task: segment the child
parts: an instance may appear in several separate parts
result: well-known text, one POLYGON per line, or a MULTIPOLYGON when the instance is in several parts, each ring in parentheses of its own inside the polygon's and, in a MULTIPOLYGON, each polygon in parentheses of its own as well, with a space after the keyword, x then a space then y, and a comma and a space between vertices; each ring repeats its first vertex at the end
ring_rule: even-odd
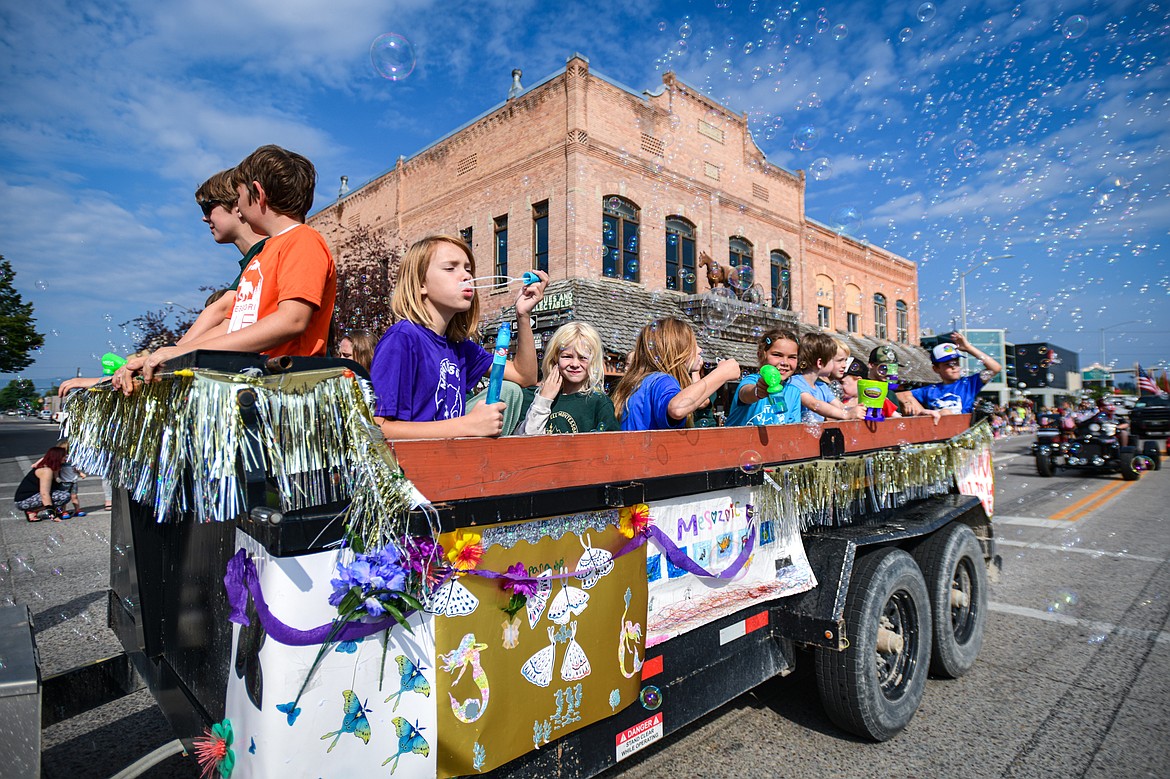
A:
POLYGON ((726 422, 727 426, 790 424, 799 422, 801 417, 800 391, 789 382, 797 367, 798 351, 798 337, 791 332, 780 328, 773 328, 763 334, 757 345, 757 357, 761 365, 771 365, 777 369, 785 383, 782 396, 785 408, 784 413, 777 413, 769 397, 768 386, 759 373, 751 374, 743 378, 734 394, 726 422))
MULTIPOLYGON (((868 378, 868 372, 864 364, 852 357, 847 357, 844 374, 841 380, 841 388, 842 392, 841 401, 846 408, 856 405, 858 401, 858 380, 868 378)), ((885 405, 886 409, 891 405, 887 398, 885 405)), ((893 415, 897 415, 896 408, 893 415)), ((887 412, 887 416, 891 415, 887 412)))
POLYGON ((926 409, 937 409, 946 414, 967 414, 972 412, 977 394, 1002 368, 999 362, 972 346, 962 334, 957 332, 952 335, 953 342, 943 342, 936 345, 931 352, 933 369, 942 381, 938 384, 928 385, 912 391, 910 395, 926 409), (963 378, 959 352, 964 352, 982 361, 984 367, 980 372, 963 378))
MULTIPOLYGON (((459 238, 432 235, 413 244, 403 258, 391 306, 399 321, 388 329, 375 348, 370 374, 376 396, 375 418, 387 439, 497 436, 503 432, 505 403, 479 403, 465 413, 465 395, 490 369, 493 357, 475 341, 479 307, 478 297, 471 283, 475 273, 475 261, 469 246, 459 238)), ((542 297, 548 274, 537 271, 542 281, 523 287, 516 301, 517 327, 514 359, 505 366, 504 379, 527 387, 537 382, 535 346, 529 315, 542 297)))
POLYGON ((844 402, 844 394, 842 386, 842 381, 844 377, 846 368, 851 358, 851 350, 849 346, 839 339, 834 338, 837 345, 837 351, 834 360, 834 370, 828 381, 836 397, 844 402))
POLYGON ((336 273, 333 260, 323 237, 303 222, 312 204, 316 174, 313 164, 303 156, 269 144, 254 151, 231 172, 239 199, 236 208, 252 230, 268 237, 262 252, 253 258, 240 277, 231 317, 202 335, 181 345, 159 349, 144 360, 130 361, 114 374, 114 385, 129 395, 133 390, 133 377, 139 370, 147 382, 168 359, 198 349, 264 353, 270 356, 324 354, 336 291, 336 273))
POLYGON ((828 418, 841 420, 864 418, 864 409, 860 407, 846 409, 835 396, 828 382, 837 372, 844 360, 840 353, 839 344, 835 339, 823 333, 813 332, 805 335, 800 342, 798 358, 798 371, 790 381, 799 389, 803 411, 802 422, 821 422, 828 418))
MULTIPOLYGON (((237 208, 239 196, 232 179, 232 170, 228 169, 215 174, 197 188, 195 198, 203 213, 202 221, 208 224, 213 239, 220 244, 234 244, 243 255, 239 261, 240 272, 232 283, 224 289, 235 293, 243 272, 264 246, 266 237, 257 233, 244 221, 237 208)), ((203 311, 179 341, 180 345, 193 341, 231 316, 234 300, 234 295, 223 295, 206 303, 203 311)))
POLYGON ((367 330, 359 329, 347 333, 340 341, 337 348, 337 353, 340 358, 353 360, 364 367, 368 372, 371 367, 376 340, 367 330))
POLYGON ((515 433, 522 435, 531 435, 606 431, 618 429, 612 402, 604 392, 604 360, 601 339, 595 328, 583 322, 570 322, 557 330, 546 346, 542 368, 545 379, 533 400, 526 417, 515 433))
POLYGON ((629 431, 677 428, 683 426, 713 391, 728 381, 738 379, 740 372, 738 363, 732 359, 723 360, 706 376, 693 382, 691 373, 701 368, 701 352, 693 331, 688 324, 678 319, 666 318, 645 326, 639 335, 626 372, 613 392, 615 410, 620 418, 622 430, 629 431))

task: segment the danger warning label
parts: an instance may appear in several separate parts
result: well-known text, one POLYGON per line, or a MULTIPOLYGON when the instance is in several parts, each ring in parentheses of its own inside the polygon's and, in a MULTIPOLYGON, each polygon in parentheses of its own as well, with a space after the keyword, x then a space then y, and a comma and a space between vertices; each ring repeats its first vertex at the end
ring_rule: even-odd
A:
POLYGON ((660 711, 650 718, 635 725, 616 735, 616 761, 620 761, 649 745, 663 738, 663 715, 660 711))

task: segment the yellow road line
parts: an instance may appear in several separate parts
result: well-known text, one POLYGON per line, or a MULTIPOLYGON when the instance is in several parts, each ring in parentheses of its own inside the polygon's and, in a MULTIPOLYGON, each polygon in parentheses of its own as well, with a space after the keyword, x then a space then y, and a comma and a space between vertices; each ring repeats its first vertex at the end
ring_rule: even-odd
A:
POLYGON ((1113 497, 1131 486, 1132 482, 1121 481, 1104 486, 1052 516, 1051 519, 1058 520, 1075 521, 1093 510, 1097 509, 1113 497))

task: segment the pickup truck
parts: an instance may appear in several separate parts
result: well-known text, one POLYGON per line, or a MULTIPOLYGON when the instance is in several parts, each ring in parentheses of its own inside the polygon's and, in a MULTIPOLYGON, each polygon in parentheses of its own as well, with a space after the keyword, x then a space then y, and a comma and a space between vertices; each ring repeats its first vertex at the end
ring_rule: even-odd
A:
MULTIPOLYGON (((1150 447, 1157 448, 1157 439, 1165 442, 1170 432, 1170 396, 1162 395, 1146 395, 1139 398, 1135 403, 1129 417, 1130 430, 1131 436, 1144 441, 1143 450, 1150 447)), ((1167 444, 1163 443, 1163 449, 1167 444)))

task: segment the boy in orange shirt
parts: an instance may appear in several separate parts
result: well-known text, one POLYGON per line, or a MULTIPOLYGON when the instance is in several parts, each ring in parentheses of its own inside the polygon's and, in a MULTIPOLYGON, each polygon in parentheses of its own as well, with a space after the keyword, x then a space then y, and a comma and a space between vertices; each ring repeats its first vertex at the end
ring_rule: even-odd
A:
POLYGON ((139 370, 148 382, 168 359, 198 349, 259 352, 272 356, 293 355, 324 355, 336 294, 336 267, 323 237, 303 222, 312 203, 316 174, 312 163, 303 156, 270 144, 253 151, 232 173, 239 196, 237 207, 242 217, 256 233, 269 236, 263 249, 241 273, 231 316, 197 339, 181 345, 161 348, 143 360, 130 361, 114 375, 114 384, 128 394, 133 391, 133 377, 139 370))

